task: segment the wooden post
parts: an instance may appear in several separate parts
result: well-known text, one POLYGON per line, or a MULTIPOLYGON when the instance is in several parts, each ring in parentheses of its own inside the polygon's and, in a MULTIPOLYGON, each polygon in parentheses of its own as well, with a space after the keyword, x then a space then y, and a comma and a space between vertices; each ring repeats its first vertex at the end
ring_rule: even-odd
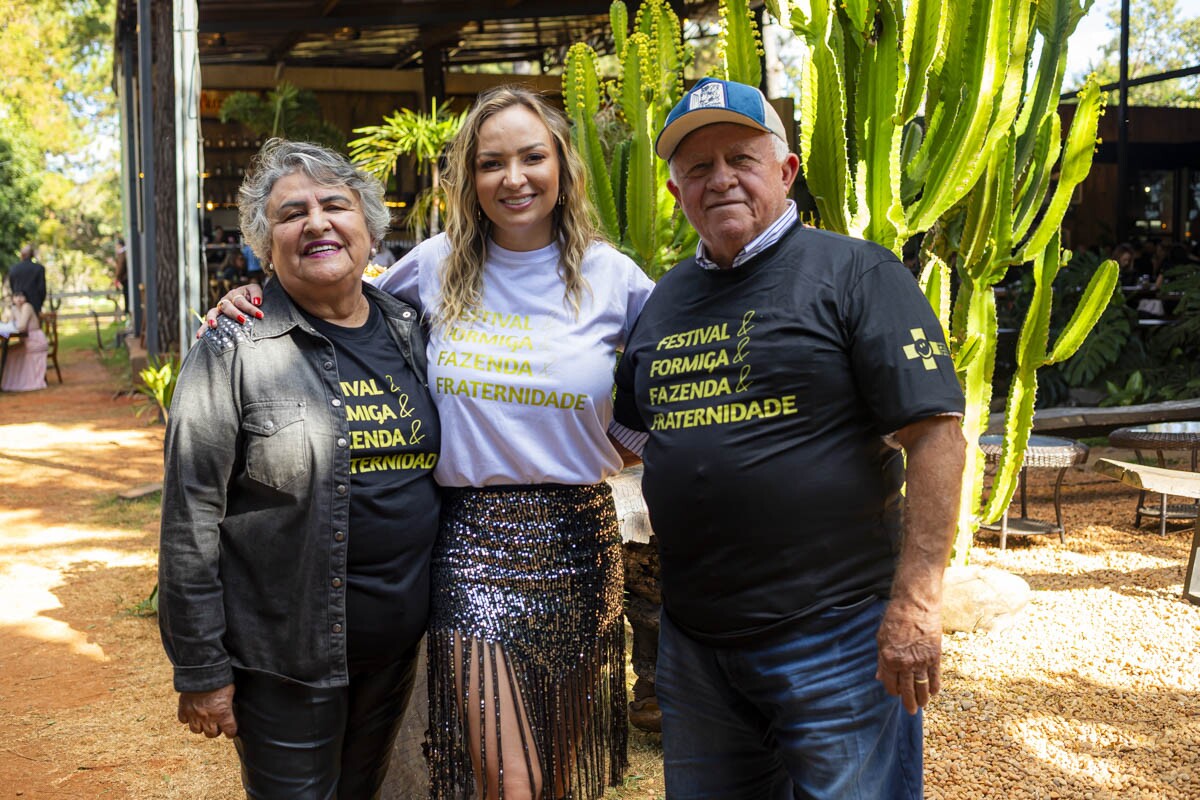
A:
MULTIPOLYGON (((1094 466, 1095 471, 1145 491, 1196 499, 1200 497, 1200 473, 1134 464, 1110 459, 1100 459, 1094 466)), ((1189 554, 1188 564, 1184 575, 1183 598, 1189 602, 1200 605, 1200 535, 1200 516, 1198 516, 1189 554)))
POLYGON ((1200 556, 1200 519, 1198 515, 1191 545, 1188 563, 1185 573, 1183 594, 1185 599, 1194 604, 1200 605, 1200 556))

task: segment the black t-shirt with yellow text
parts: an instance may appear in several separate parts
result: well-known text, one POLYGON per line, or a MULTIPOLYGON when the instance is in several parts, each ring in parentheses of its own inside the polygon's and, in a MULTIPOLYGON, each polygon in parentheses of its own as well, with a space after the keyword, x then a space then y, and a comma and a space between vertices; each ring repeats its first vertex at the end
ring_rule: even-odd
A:
POLYGON ((899 538, 903 460, 883 437, 928 416, 963 412, 963 398, 938 320, 910 274, 891 253, 877 245, 796 225, 765 251, 732 270, 704 270, 689 258, 663 276, 640 316, 618 368, 615 416, 625 426, 650 432, 644 455, 643 489, 661 554, 664 606, 672 621, 696 638, 718 646, 752 640, 830 606, 889 592, 899 538))
POLYGON ((439 492, 432 475, 440 449, 440 422, 428 393, 390 336, 380 310, 372 301, 368 321, 358 329, 336 326, 306 314, 307 319, 332 343, 350 432, 351 474, 347 569, 347 652, 351 667, 386 664, 400 657, 417 642, 426 629, 429 607, 429 564, 440 511, 439 492))

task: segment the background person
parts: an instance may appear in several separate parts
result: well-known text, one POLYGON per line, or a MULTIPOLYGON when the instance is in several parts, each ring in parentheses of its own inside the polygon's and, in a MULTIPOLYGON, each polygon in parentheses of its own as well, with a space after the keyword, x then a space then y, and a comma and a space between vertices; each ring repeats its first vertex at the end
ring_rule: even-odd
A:
MULTIPOLYGON (((605 783, 619 783, 627 761, 622 556, 612 493, 604 480, 622 469, 622 454, 610 436, 614 360, 653 285, 631 260, 600 240, 588 203, 583 164, 571 146, 568 121, 539 96, 521 87, 496 88, 478 97, 448 155, 448 230, 418 245, 378 280, 376 286, 427 308, 432 328, 429 345, 430 385, 446 432, 435 478, 446 490, 433 571, 435 590, 429 631, 431 797, 457 797, 461 786, 486 798, 601 797, 605 783)), ((230 294, 237 306, 224 314, 254 314, 254 286, 230 294)))
POLYGON ((255 254, 252 247, 248 243, 244 243, 239 251, 243 261, 239 271, 239 280, 248 280, 261 285, 263 279, 263 270, 262 265, 259 259, 255 254))
POLYGON ((121 308, 128 313, 128 292, 126 286, 128 271, 128 249, 123 237, 117 237, 114 253, 113 270, 113 285, 121 293, 121 308))
POLYGON ((663 598, 656 685, 662 716, 666 795, 671 798, 872 800, 922 797, 921 708, 940 687, 941 583, 956 515, 965 452, 959 424, 964 402, 938 321, 908 270, 888 251, 874 244, 803 227, 787 194, 799 169, 780 119, 756 88, 706 78, 691 89, 669 115, 655 148, 670 164, 670 190, 701 237, 696 255, 666 272, 643 310, 618 367, 617 419, 646 433, 643 490, 659 545, 663 598))
POLYGON ((20 260, 10 267, 8 278, 12 294, 21 293, 37 315, 41 315, 47 292, 44 266, 36 260, 36 247, 32 244, 25 244, 20 251, 20 260))
POLYGON ((275 274, 263 292, 264 320, 243 328, 227 319, 208 331, 186 357, 171 408, 167 433, 159 571, 161 632, 179 694, 179 719, 195 733, 235 738, 246 793, 253 798, 373 798, 383 783, 396 731, 413 685, 418 644, 427 623, 430 559, 440 505, 432 474, 440 447, 439 421, 426 388, 425 344, 414 308, 362 283, 361 275, 389 221, 380 185, 328 148, 273 139, 265 144, 239 193, 242 230, 275 274))
POLYGON ((0 390, 17 392, 37 390, 47 388, 46 375, 48 349, 48 341, 40 326, 40 319, 33 306, 21 291, 13 291, 9 308, 4 316, 10 324, 12 333, 25 332, 26 336, 19 338, 10 335, 8 354, 0 390))

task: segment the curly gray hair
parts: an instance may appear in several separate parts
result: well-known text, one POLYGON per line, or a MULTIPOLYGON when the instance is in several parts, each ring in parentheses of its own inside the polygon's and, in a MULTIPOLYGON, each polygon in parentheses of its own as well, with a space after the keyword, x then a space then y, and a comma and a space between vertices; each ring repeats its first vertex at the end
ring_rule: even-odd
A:
POLYGON ((312 143, 290 141, 280 138, 270 138, 261 148, 239 190, 239 221, 243 238, 268 270, 272 225, 267 215, 268 199, 277 180, 300 171, 323 187, 345 186, 356 194, 361 204, 372 245, 378 244, 388 231, 391 222, 390 213, 383 200, 384 189, 378 180, 355 167, 346 157, 326 147, 312 143))

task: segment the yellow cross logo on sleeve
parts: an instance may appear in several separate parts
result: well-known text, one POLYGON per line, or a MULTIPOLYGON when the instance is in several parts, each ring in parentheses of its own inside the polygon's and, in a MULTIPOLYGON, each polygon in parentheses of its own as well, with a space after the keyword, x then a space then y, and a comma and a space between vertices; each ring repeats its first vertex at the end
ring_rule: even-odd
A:
POLYGON ((943 343, 929 340, 922 328, 914 328, 909 331, 914 343, 902 346, 907 360, 921 359, 926 370, 935 370, 937 367, 934 361, 935 356, 950 356, 948 347, 943 343))

